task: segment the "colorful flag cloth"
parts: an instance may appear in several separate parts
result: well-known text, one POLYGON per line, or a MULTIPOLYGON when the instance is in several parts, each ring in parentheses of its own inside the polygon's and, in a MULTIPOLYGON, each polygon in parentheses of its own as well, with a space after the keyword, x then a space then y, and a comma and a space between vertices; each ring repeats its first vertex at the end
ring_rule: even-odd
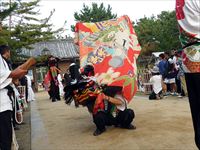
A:
POLYGON ((183 50, 183 68, 185 72, 191 73, 195 73, 200 72, 200 1, 198 0, 176 0, 176 15, 178 22, 180 26, 180 40, 182 44, 185 48, 183 50))
POLYGON ((140 52, 141 48, 138 42, 137 37, 135 32, 131 21, 128 16, 122 16, 121 18, 104 21, 92 23, 77 23, 75 27, 75 42, 79 45, 80 53, 80 64, 82 68, 87 64, 93 64, 95 71, 95 75, 97 78, 98 83, 103 84, 114 85, 123 87, 123 95, 128 102, 132 99, 137 90, 137 84, 136 80, 137 74, 136 60, 140 52))
POLYGON ((200 5, 200 1, 198 0, 176 0, 176 16, 179 24, 184 31, 188 33, 191 37, 200 39, 200 5))

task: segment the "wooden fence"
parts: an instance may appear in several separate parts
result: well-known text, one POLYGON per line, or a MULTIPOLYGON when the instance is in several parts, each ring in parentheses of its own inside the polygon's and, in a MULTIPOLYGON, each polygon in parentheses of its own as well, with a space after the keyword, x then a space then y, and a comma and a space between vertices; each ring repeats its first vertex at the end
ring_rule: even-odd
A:
POLYGON ((143 69, 144 70, 138 70, 138 88, 140 91, 141 87, 143 91, 145 94, 150 94, 152 91, 152 85, 149 81, 152 75, 152 74, 147 71, 143 69))

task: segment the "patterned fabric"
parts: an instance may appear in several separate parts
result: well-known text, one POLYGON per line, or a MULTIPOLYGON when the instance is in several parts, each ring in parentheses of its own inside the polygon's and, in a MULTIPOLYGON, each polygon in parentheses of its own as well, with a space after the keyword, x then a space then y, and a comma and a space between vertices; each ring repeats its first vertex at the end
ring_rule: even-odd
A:
POLYGON ((60 72, 60 71, 57 67, 53 66, 49 68, 51 69, 49 70, 51 74, 53 79, 56 86, 60 85, 59 84, 57 77, 58 76, 58 72, 60 72))
POLYGON ((50 85, 51 77, 50 71, 48 71, 44 78, 43 85, 46 91, 47 91, 51 90, 49 89, 50 85))
POLYGON ((195 73, 200 72, 200 0, 176 0, 176 15, 178 22, 180 26, 180 40, 183 46, 187 47, 183 49, 183 67, 185 72, 190 73, 195 73))
POLYGON ((136 60, 140 52, 141 48, 138 42, 136 34, 134 30, 131 22, 128 16, 122 16, 121 18, 115 19, 100 22, 92 23, 77 23, 75 29, 76 32, 75 37, 75 42, 79 45, 80 51, 80 63, 81 67, 85 67, 84 66, 89 63, 94 65, 95 71, 95 75, 97 78, 98 83, 111 85, 122 86, 123 88, 123 95, 129 102, 137 91, 136 76, 137 73, 136 60))
POLYGON ((94 96, 95 98, 98 97, 98 96, 101 92, 99 88, 97 87, 93 81, 94 84, 92 84, 88 83, 88 84, 84 86, 84 88, 82 87, 77 90, 74 91, 74 97, 76 102, 77 100, 78 104, 85 105, 84 102, 85 104, 87 100, 93 99, 94 96))
POLYGON ((49 68, 49 70, 45 76, 43 83, 45 90, 47 91, 51 90, 48 88, 50 88, 50 84, 52 80, 53 80, 56 86, 59 86, 59 82, 57 78, 58 76, 58 72, 60 72, 60 71, 57 67, 53 66, 49 68))
POLYGON ((200 41, 199 43, 192 45, 183 49, 183 56, 182 54, 183 60, 183 68, 185 72, 196 73, 200 72, 200 41))

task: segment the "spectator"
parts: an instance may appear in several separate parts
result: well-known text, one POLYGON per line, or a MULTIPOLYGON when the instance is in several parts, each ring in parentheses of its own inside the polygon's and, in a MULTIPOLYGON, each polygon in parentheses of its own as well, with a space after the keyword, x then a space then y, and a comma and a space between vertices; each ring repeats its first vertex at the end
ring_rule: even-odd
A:
POLYGON ((168 67, 167 76, 165 80, 165 82, 169 84, 170 85, 169 89, 170 88, 171 95, 177 95, 176 90, 176 80, 175 79, 177 75, 177 71, 175 67, 174 61, 170 58, 168 60, 168 67))
POLYGON ((26 75, 27 83, 28 95, 27 100, 28 102, 36 100, 35 99, 35 95, 32 88, 32 82, 30 76, 26 75))
POLYGON ((170 56, 169 52, 165 52, 164 55, 165 53, 166 65, 166 70, 164 82, 167 86, 167 96, 169 92, 170 93, 173 95, 177 95, 176 90, 175 78, 177 74, 177 72, 175 68, 175 65, 173 60, 170 56))
POLYGON ((27 97, 28 99, 28 93, 27 80, 26 76, 23 76, 20 80, 21 86, 25 86, 25 92, 26 102, 28 102, 27 97))
POLYGON ((180 98, 184 96, 185 96, 185 95, 187 92, 185 84, 185 80, 184 73, 182 66, 182 63, 181 52, 178 52, 175 54, 177 58, 176 64, 177 66, 177 71, 176 82, 178 97, 180 97, 180 98))
MULTIPOLYGON (((161 53, 159 56, 159 60, 160 60, 158 64, 159 72, 162 77, 162 81, 166 78, 168 69, 167 59, 166 61, 164 53, 161 53)), ((163 83, 162 86, 163 91, 163 95, 165 95, 166 97, 167 93, 167 84, 163 82, 161 83, 163 83)))
POLYGON ((163 98, 162 93, 162 77, 159 72, 159 68, 156 66, 154 66, 152 70, 152 75, 153 75, 150 79, 150 83, 152 83, 153 89, 153 90, 149 97, 150 100, 155 99, 157 99, 158 100, 163 98))
POLYGON ((64 92, 63 89, 64 89, 62 81, 63 79, 63 77, 61 73, 59 73, 57 79, 58 77, 59 87, 59 93, 62 98, 64 96, 64 92))
POLYGON ((170 56, 169 52, 164 52, 164 57, 165 55, 164 59, 166 60, 166 64, 165 68, 166 68, 164 80, 164 82, 166 85, 166 92, 167 90, 166 95, 170 94, 171 89, 170 88, 170 83, 169 85, 167 78, 166 80, 169 70, 169 64, 168 60, 170 57, 170 56))

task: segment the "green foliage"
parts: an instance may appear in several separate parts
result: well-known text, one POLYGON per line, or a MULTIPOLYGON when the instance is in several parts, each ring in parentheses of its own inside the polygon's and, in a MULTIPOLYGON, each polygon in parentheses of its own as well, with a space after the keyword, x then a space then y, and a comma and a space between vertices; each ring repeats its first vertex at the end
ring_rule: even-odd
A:
POLYGON ((40 14, 38 9, 37 8, 39 5, 40 0, 26 1, 13 0, 11 4, 7 2, 0 2, 0 4, 3 8, 3 11, 0 12, 0 17, 2 24, 2 31, 0 31, 0 45, 5 44, 9 45, 12 49, 12 56, 13 61, 23 57, 18 56, 21 52, 21 48, 26 48, 31 49, 30 45, 41 41, 47 41, 54 38, 54 34, 58 33, 62 30, 60 29, 59 29, 55 31, 52 30, 52 24, 49 24, 49 20, 50 20, 54 12, 54 10, 52 11, 48 17, 41 19, 37 19, 40 14), (9 21, 10 17, 12 19, 10 23, 9 21), (9 26, 7 25, 10 24, 9 26))
POLYGON ((8 6, 8 5, 8 3, 2 2, 1 3, 1 7, 2 5, 3 9, 0 10, 0 22, 1 22, 11 14, 17 7, 17 3, 14 3, 11 4, 10 3, 8 8, 3 8, 6 7, 8 6))
POLYGON ((37 63, 43 63, 47 60, 49 56, 47 55, 44 55, 40 56, 36 58, 37 63))
MULTIPOLYGON (((102 2, 99 7, 97 3, 92 3, 92 6, 91 7, 87 6, 84 3, 83 6, 82 10, 80 10, 80 13, 76 12, 74 14, 75 21, 86 22, 98 22, 100 21, 112 19, 117 17, 117 14, 112 14, 112 9, 110 5, 109 4, 107 8, 105 8, 102 2)), ((71 29, 74 33, 74 25, 73 26, 72 24, 71 29)))
POLYGON ((139 42, 141 44, 142 50, 142 55, 151 55, 152 52, 159 51, 169 51, 173 49, 177 49, 181 47, 181 45, 178 38, 179 34, 178 25, 176 20, 175 11, 170 12, 164 11, 156 17, 154 16, 153 16, 149 18, 145 17, 141 19, 134 25, 135 27, 136 32, 138 36, 139 42))

